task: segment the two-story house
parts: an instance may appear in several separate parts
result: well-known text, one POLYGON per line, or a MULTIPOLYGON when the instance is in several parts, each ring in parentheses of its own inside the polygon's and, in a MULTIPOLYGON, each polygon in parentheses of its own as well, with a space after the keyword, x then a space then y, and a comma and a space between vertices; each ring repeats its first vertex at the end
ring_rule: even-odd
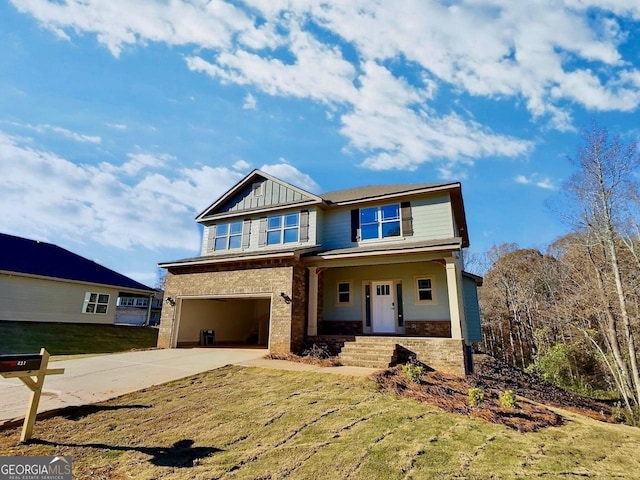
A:
POLYGON ((198 257, 159 264, 168 269, 158 345, 163 348, 199 344, 205 330, 214 330, 216 344, 237 343, 261 345, 273 352, 294 352, 310 342, 330 342, 333 338, 342 347, 342 363, 384 367, 393 362, 399 350, 415 352, 419 359, 436 369, 461 374, 468 370, 467 347, 480 339, 480 321, 476 289, 482 279, 462 271, 462 251, 469 243, 460 183, 398 185, 365 187, 315 195, 255 169, 195 218, 203 227, 202 249, 198 257))

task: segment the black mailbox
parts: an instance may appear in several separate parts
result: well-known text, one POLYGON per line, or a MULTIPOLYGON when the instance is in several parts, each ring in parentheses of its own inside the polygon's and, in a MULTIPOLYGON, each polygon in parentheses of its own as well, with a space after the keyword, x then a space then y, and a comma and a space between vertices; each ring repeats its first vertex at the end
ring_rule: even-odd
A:
POLYGON ((36 354, 14 354, 10 355, 0 355, 0 372, 12 372, 19 371, 40 370, 42 359, 42 355, 36 354))

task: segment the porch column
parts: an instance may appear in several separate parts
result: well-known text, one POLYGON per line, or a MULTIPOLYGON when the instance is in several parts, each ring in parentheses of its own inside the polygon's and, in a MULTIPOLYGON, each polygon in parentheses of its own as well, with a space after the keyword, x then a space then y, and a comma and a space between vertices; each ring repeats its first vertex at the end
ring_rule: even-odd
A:
POLYGON ((451 338, 458 339, 462 339, 462 315, 460 299, 460 286, 458 282, 458 277, 455 260, 451 258, 452 259, 446 259, 446 271, 449 306, 451 322, 451 338))
POLYGON ((318 282, 317 267, 308 267, 309 275, 308 302, 308 321, 307 336, 317 336, 317 323, 318 301, 318 282))

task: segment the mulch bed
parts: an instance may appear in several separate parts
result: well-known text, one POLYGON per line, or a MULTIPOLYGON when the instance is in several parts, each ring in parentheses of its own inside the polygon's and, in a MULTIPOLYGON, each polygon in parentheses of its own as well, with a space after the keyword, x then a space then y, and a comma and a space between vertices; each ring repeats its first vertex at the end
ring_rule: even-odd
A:
POLYGON ((284 360, 313 365, 325 367, 332 367, 341 365, 337 357, 320 358, 310 355, 298 355, 290 353, 284 353, 280 354, 276 353, 272 353, 265 356, 266 359, 279 360, 284 360))
POLYGON ((502 392, 506 390, 513 390, 516 394, 534 401, 557 407, 581 414, 600 421, 613 422, 611 406, 603 402, 568 392, 540 378, 530 375, 519 369, 488 355, 474 355, 474 373, 466 378, 472 386, 484 389, 496 389, 502 392))
POLYGON ((401 396, 434 405, 448 412, 461 414, 495 423, 502 424, 512 429, 522 432, 532 432, 546 427, 563 425, 564 421, 562 416, 541 405, 536 404, 519 397, 516 408, 503 408, 499 399, 503 391, 489 387, 484 388, 484 400, 478 407, 472 408, 469 404, 468 390, 474 386, 467 379, 459 377, 447 375, 434 371, 426 373, 421 377, 419 383, 410 381, 400 366, 396 366, 373 374, 372 379, 386 390, 390 390, 401 396))

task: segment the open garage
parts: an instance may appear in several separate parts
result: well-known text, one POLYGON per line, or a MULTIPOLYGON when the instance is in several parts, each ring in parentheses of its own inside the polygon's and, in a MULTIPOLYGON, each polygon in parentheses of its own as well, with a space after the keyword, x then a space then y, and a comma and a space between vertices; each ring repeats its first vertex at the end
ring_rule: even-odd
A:
POLYGON ((271 303, 271 296, 265 297, 239 298, 219 297, 197 298, 182 298, 176 313, 177 317, 177 346, 213 345, 224 346, 251 346, 268 347, 271 303))

